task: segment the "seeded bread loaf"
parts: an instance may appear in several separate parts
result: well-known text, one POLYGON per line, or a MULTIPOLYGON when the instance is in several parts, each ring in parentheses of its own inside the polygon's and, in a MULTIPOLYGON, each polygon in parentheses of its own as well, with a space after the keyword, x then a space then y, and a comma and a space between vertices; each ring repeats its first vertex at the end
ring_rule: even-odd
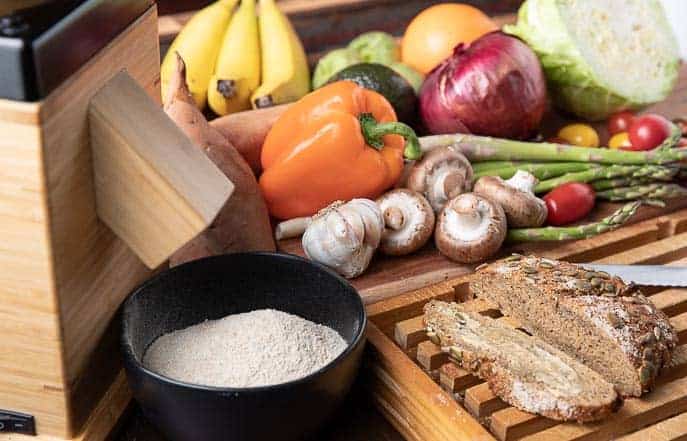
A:
POLYGON ((562 421, 574 420, 584 422, 600 420, 619 408, 622 403, 613 386, 598 374, 561 351, 539 339, 504 325, 493 319, 474 312, 465 312, 459 304, 432 300, 425 307, 425 325, 430 339, 441 346, 448 353, 451 360, 467 370, 486 380, 491 390, 504 401, 520 409, 562 421))
POLYGON ((530 256, 514 255, 500 261, 479 267, 470 284, 472 293, 497 305, 503 314, 517 319, 527 331, 573 356, 615 385, 621 396, 638 396, 651 389, 661 368, 669 362, 677 341, 677 336, 664 313, 656 308, 634 285, 627 285, 620 279, 601 272, 588 271, 578 265, 530 256))

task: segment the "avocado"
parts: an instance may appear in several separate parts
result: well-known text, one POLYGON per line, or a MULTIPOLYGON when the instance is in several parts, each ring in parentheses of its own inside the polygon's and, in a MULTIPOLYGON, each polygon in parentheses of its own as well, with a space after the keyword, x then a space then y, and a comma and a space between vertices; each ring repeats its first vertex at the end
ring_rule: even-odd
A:
POLYGON ((398 120, 410 124, 416 122, 417 97, 412 85, 403 77, 392 69, 384 65, 375 63, 360 63, 348 67, 340 71, 329 79, 328 83, 344 80, 349 80, 354 82, 361 86, 379 93, 387 99, 395 110, 398 120))

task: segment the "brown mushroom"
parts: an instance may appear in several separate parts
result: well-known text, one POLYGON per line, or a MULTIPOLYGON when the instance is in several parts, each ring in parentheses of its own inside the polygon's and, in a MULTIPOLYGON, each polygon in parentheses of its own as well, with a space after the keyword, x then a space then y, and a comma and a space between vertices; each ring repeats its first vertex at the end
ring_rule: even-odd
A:
POLYGON ((385 226, 379 250, 388 255, 404 255, 412 253, 424 246, 431 236, 434 229, 435 217, 433 210, 428 201, 418 192, 407 189, 395 189, 384 194, 376 201, 384 217, 385 226))
POLYGON ((483 261, 497 252, 505 239, 507 230, 505 213, 499 204, 481 196, 471 193, 465 193, 449 201, 438 216, 435 233, 435 243, 440 252, 450 259, 462 263, 471 263, 483 261))
POLYGON ((509 227, 521 228, 526 227, 540 227, 546 220, 548 212, 545 202, 534 194, 534 189, 537 183, 536 177, 527 172, 518 170, 512 178, 505 180, 496 176, 483 176, 474 185, 474 193, 484 196, 500 204, 506 215, 509 227))
POLYGON ((416 163, 410 172, 407 181, 407 187, 424 195, 427 199, 435 212, 439 212, 448 201, 458 195, 471 190, 473 171, 469 162, 463 154, 449 147, 442 147, 425 154, 422 160, 416 163))

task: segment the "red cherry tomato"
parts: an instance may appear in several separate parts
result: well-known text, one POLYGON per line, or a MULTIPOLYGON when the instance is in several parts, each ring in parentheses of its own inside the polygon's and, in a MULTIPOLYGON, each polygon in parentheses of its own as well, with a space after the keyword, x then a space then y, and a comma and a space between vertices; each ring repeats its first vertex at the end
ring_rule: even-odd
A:
POLYGON ((635 120, 635 116, 632 112, 624 111, 613 115, 609 118, 607 126, 609 134, 611 136, 621 132, 626 132, 635 120))
POLYGON ((591 186, 585 183, 571 182, 559 186, 555 188, 544 197, 548 210, 547 224, 555 226, 565 225, 579 220, 587 216, 594 206, 595 200, 595 192, 591 186))
POLYGON ((624 149, 628 150, 651 150, 661 144, 670 134, 670 128, 669 121, 665 118, 659 115, 653 114, 647 114, 636 119, 631 125, 628 131, 629 138, 631 146, 624 149))

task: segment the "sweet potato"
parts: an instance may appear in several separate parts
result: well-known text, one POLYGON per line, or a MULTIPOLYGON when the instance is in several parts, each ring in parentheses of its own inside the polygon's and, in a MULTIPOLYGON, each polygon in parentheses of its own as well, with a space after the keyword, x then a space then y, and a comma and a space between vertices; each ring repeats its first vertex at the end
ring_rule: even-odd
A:
POLYGON ((235 113, 220 117, 211 121, 210 125, 223 134, 235 147, 248 163, 257 176, 262 171, 260 160, 261 151, 264 140, 268 132, 277 119, 280 117, 289 106, 289 104, 281 105, 252 111, 235 113))
POLYGON ((166 100, 165 111, 197 146, 203 149, 208 156, 235 185, 235 191, 210 227, 198 237, 176 252, 170 260, 170 265, 173 266, 208 255, 230 252, 251 251, 276 251, 267 208, 251 168, 226 137, 210 125, 196 106, 185 82, 185 66, 181 57, 177 55, 178 68, 175 76, 170 83, 169 93, 166 100))

